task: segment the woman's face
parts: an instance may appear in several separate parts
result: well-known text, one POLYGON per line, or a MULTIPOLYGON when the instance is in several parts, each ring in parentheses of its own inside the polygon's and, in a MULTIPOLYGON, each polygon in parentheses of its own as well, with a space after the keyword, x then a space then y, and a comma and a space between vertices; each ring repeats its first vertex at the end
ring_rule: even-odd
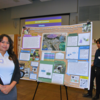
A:
POLYGON ((2 51, 6 52, 9 48, 10 44, 7 37, 5 37, 5 35, 0 43, 0 51, 2 51))

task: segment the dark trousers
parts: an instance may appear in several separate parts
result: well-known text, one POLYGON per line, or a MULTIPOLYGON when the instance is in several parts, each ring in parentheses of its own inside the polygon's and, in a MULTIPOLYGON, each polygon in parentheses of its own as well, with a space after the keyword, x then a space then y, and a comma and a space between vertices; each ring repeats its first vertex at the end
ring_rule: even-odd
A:
POLYGON ((90 86, 90 90, 87 92, 90 94, 92 94, 92 92, 94 84, 94 79, 96 76, 96 95, 99 96, 100 92, 100 68, 98 67, 93 66, 91 69, 91 75, 90 86))

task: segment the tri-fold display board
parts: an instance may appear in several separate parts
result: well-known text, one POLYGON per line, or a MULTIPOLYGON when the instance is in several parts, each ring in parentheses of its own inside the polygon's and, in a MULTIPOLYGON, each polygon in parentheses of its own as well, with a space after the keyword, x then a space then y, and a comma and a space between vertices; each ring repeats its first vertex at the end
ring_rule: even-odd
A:
POLYGON ((89 89, 90 80, 91 64, 91 58, 92 38, 92 21, 91 23, 87 25, 87 23, 81 24, 71 25, 63 26, 43 27, 27 27, 22 29, 21 38, 21 46, 19 58, 20 64, 20 69, 22 69, 25 73, 24 77, 21 79, 30 80, 44 82, 48 83, 64 85, 79 88, 83 88, 81 89, 87 88, 89 89))

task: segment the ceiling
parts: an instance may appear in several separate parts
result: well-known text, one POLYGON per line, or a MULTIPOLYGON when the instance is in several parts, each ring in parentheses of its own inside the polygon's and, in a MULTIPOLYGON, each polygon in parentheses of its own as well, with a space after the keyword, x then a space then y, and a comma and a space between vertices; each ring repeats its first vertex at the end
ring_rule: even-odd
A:
MULTIPOLYGON (((34 1, 38 1, 38 0, 0 0, 0 9, 3 9, 11 7, 19 6, 23 5, 32 4, 33 2, 34 1)), ((39 0, 40 1, 42 2, 47 1, 51 1, 49 0, 39 0)))
MULTIPOLYGON (((39 1, 37 0, 0 0, 0 9, 2 9, 12 7, 24 5, 31 4, 34 2, 32 1, 39 1)), ((42 2, 43 1, 50 1, 48 0, 38 0, 42 2)))
POLYGON ((32 2, 28 0, 0 0, 0 9, 8 8, 11 7, 18 6, 22 5, 31 4, 32 2))

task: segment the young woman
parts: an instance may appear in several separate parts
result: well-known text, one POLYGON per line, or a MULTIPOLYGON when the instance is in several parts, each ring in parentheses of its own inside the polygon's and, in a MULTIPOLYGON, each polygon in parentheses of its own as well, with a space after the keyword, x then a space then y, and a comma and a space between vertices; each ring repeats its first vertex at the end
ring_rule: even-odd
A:
POLYGON ((19 82, 20 76, 19 63, 16 56, 13 51, 13 42, 9 36, 5 34, 1 34, 3 35, 0 35, 0 100, 9 100, 7 99, 12 100, 17 100, 17 95, 16 84, 19 82))

